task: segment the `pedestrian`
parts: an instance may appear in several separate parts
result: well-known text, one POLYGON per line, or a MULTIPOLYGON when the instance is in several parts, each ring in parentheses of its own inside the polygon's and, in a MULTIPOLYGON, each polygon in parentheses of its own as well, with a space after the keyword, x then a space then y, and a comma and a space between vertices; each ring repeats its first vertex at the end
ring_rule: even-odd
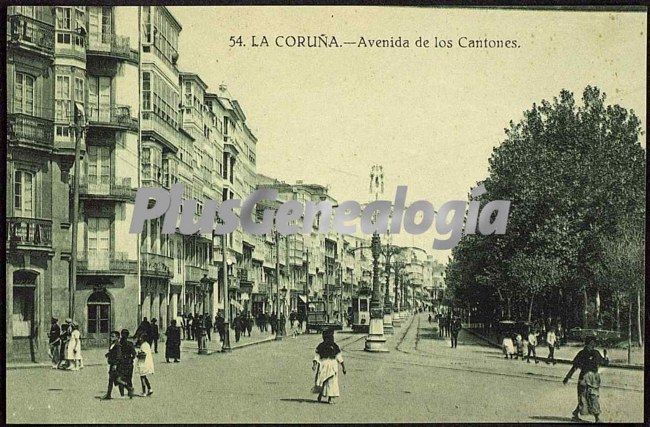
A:
POLYGON ((322 333, 323 341, 316 347, 316 355, 313 360, 312 370, 316 371, 314 392, 318 393, 318 400, 320 403, 323 397, 327 397, 327 403, 333 403, 331 398, 340 396, 338 377, 338 364, 341 364, 342 372, 346 374, 345 366, 340 348, 334 341, 334 330, 328 329, 322 333))
POLYGON ((121 384, 119 384, 120 395, 124 397, 124 388, 126 388, 131 399, 134 395, 132 380, 134 365, 134 360, 136 357, 136 353, 134 345, 128 340, 129 336, 129 332, 128 329, 122 329, 120 336, 120 361, 118 369, 118 374, 121 380, 121 384))
POLYGON ((120 333, 116 331, 112 331, 110 334, 110 344, 108 352, 105 355, 109 367, 108 372, 109 376, 107 392, 101 399, 104 400, 108 400, 112 399, 111 394, 114 385, 125 385, 119 376, 119 369, 121 362, 121 349, 119 341, 120 339, 120 333))
POLYGON ((159 335, 160 333, 156 317, 151 320, 150 326, 150 330, 151 336, 148 337, 150 341, 149 342, 150 347, 151 346, 153 342, 153 351, 158 354, 157 345, 158 347, 159 335))
POLYGON ((170 363, 169 359, 174 359, 174 363, 179 363, 180 356, 181 336, 180 328, 177 327, 177 323, 175 319, 173 319, 165 332, 166 337, 165 350, 165 354, 166 362, 170 363))
POLYGON ((137 340, 142 334, 146 334, 151 337, 150 330, 151 332, 151 325, 148 320, 145 316, 138 326, 133 337, 137 340))
POLYGON ((207 315, 205 317, 205 328, 207 335, 208 342, 209 341, 211 341, 211 334, 213 327, 212 320, 211 316, 207 315))
POLYGON ((514 345, 513 341, 511 337, 506 335, 503 339, 502 344, 502 346, 505 356, 506 359, 513 359, 513 358, 515 351, 514 345))
POLYGON ((577 388, 578 403, 573 413, 573 421, 582 421, 578 415, 594 415, 596 423, 599 419, 601 412, 599 401, 599 390, 601 382, 601 378, 598 370, 599 366, 607 366, 609 362, 606 349, 603 350, 604 358, 595 347, 595 337, 587 337, 585 341, 585 346, 575 357, 571 368, 564 379, 562 383, 566 385, 576 369, 580 369, 580 371, 577 388))
POLYGON ((444 322, 445 318, 440 313, 438 316, 439 335, 439 337, 441 337, 442 338, 444 334, 444 322))
POLYGON ((265 331, 264 318, 264 314, 261 312, 260 311, 257 315, 257 322, 260 333, 266 332, 265 331))
POLYGON ((428 323, 431 324, 432 322, 432 316, 430 313, 428 316, 428 323))
POLYGON ((275 334, 276 330, 276 317, 275 312, 272 312, 270 316, 269 317, 269 321, 271 330, 271 334, 275 334))
POLYGON ((215 320, 215 326, 219 335, 220 340, 222 344, 223 345, 225 338, 225 321, 221 312, 218 312, 217 318, 215 320))
POLYGON ((60 352, 58 368, 61 369, 66 369, 71 368, 67 359, 67 350, 68 344, 72 330, 71 323, 72 325, 72 320, 69 318, 67 318, 61 328, 60 343, 60 352))
MULTIPOLYGON (((307 308, 305 308, 301 314, 300 321, 301 325, 301 331, 303 331, 305 330, 305 326, 307 319, 307 314, 306 312, 307 308)), ((350 317, 350 325, 352 322, 352 317, 350 317)))
POLYGON ((52 317, 51 322, 51 326, 50 330, 48 334, 49 344, 49 354, 51 359, 52 369, 56 369, 58 367, 60 359, 61 333, 61 328, 58 323, 58 319, 52 317))
POLYGON ((535 329, 531 329, 529 335, 528 335, 527 358, 527 363, 530 363, 530 359, 531 353, 536 364, 539 363, 536 356, 537 337, 538 333, 535 329))
POLYGON ((192 315, 193 314, 188 314, 187 321, 187 326, 186 324, 187 330, 186 339, 193 340, 194 338, 193 332, 194 328, 194 319, 192 315))
POLYGON ((450 328, 451 338, 451 347, 453 348, 457 348, 458 341, 458 337, 461 327, 462 327, 460 319, 458 317, 454 317, 452 321, 451 322, 450 328))
POLYGON ((192 324, 193 326, 193 331, 192 331, 194 338, 197 342, 200 340, 200 335, 203 321, 202 316, 202 315, 195 314, 193 320, 192 324))
POLYGON ((556 361, 554 357, 555 345, 556 347, 557 341, 556 334, 554 329, 553 328, 549 328, 549 329, 546 336, 546 342, 549 349, 549 354, 546 361, 548 365, 550 361, 554 366, 556 363, 556 361))
POLYGON ((80 370, 81 366, 82 357, 81 350, 81 336, 79 330, 78 324, 72 321, 71 325, 71 329, 70 338, 67 343, 66 354, 66 359, 68 363, 68 369, 76 371, 80 370))
POLYGON ((154 374, 154 365, 151 347, 148 341, 148 337, 146 334, 142 334, 138 340, 137 362, 138 374, 139 374, 142 388, 142 396, 150 396, 153 392, 149 380, 146 376, 154 374))
POLYGON ((522 362, 524 359, 523 353, 524 351, 524 343, 521 334, 517 333, 515 336, 516 354, 515 359, 517 359, 521 358, 522 362))
POLYGON ((253 326, 253 320, 249 312, 246 315, 246 328, 249 338, 251 335, 251 334, 253 326))

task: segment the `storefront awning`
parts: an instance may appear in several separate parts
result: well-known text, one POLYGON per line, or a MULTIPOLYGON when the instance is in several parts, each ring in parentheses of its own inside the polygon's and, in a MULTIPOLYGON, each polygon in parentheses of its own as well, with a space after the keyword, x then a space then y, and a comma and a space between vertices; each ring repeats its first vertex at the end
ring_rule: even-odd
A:
POLYGON ((303 295, 299 295, 300 300, 304 303, 307 303, 307 298, 303 295))

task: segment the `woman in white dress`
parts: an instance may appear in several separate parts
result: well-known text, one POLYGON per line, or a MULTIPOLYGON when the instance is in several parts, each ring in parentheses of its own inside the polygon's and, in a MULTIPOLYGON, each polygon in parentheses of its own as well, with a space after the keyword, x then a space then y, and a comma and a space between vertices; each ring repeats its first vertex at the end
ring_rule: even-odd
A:
POLYGON ((340 396, 338 377, 338 365, 340 362, 343 374, 347 374, 340 349, 334 341, 334 330, 323 331, 323 342, 319 344, 316 350, 316 355, 313 360, 312 370, 317 370, 315 381, 315 390, 318 394, 318 402, 324 397, 328 398, 327 403, 333 403, 331 398, 340 396))
POLYGON ((81 336, 79 331, 79 327, 77 323, 73 322, 71 325, 72 332, 71 332, 69 341, 67 342, 66 351, 66 359, 68 363, 69 368, 67 369, 78 371, 81 367, 82 356, 81 351, 81 336))
POLYGON ((502 345, 506 360, 507 358, 511 359, 514 357, 515 351, 514 343, 511 337, 510 337, 506 335, 503 339, 502 345))
POLYGON ((147 339, 148 338, 146 333, 142 333, 138 341, 139 348, 137 354, 137 366, 140 377, 142 388, 142 396, 149 396, 153 394, 152 388, 147 375, 152 375, 154 372, 154 364, 152 351, 147 339))

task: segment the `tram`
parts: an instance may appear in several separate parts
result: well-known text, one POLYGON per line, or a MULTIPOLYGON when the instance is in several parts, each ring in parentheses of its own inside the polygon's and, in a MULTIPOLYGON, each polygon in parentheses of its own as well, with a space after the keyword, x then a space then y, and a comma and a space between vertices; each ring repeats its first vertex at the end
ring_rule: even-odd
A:
POLYGON ((353 332, 358 332, 365 333, 369 332, 370 314, 371 288, 365 287, 359 290, 357 295, 352 300, 352 328, 353 332))

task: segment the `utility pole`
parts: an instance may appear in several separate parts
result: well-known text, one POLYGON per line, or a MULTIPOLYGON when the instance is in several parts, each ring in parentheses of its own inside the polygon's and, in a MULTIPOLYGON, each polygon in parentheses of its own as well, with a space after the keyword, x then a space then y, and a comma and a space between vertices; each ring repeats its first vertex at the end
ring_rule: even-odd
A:
POLYGON ((369 333, 366 339, 364 351, 375 352, 389 352, 385 346, 386 338, 384 337, 382 297, 380 289, 379 272, 379 267, 378 262, 381 251, 381 244, 379 235, 375 232, 372 237, 371 247, 373 260, 372 295, 370 307, 370 318, 369 333))
POLYGON ((75 137, 75 155, 74 166, 73 189, 72 226, 71 256, 70 271, 69 308, 69 316, 74 322, 77 266, 77 249, 79 212, 79 194, 81 151, 81 141, 83 137, 85 122, 85 115, 83 106, 75 102, 74 107, 75 137))
POLYGON ((280 290, 279 286, 280 278, 279 250, 280 242, 279 237, 279 233, 276 228, 275 233, 276 257, 276 266, 275 270, 276 276, 276 316, 277 320, 276 335, 275 340, 282 340, 282 334, 284 326, 281 322, 280 303, 280 290))
POLYGON ((309 280, 309 250, 307 247, 306 252, 306 274, 304 290, 305 298, 305 317, 307 314, 308 309, 309 291, 309 285, 310 287, 309 280))
POLYGON ((225 330, 224 337, 224 341, 222 344, 222 352, 227 352, 231 351, 229 336, 229 327, 230 309, 228 283, 228 270, 226 240, 225 234, 221 234, 221 238, 222 256, 223 278, 222 282, 223 286, 224 306, 224 326, 225 330))

